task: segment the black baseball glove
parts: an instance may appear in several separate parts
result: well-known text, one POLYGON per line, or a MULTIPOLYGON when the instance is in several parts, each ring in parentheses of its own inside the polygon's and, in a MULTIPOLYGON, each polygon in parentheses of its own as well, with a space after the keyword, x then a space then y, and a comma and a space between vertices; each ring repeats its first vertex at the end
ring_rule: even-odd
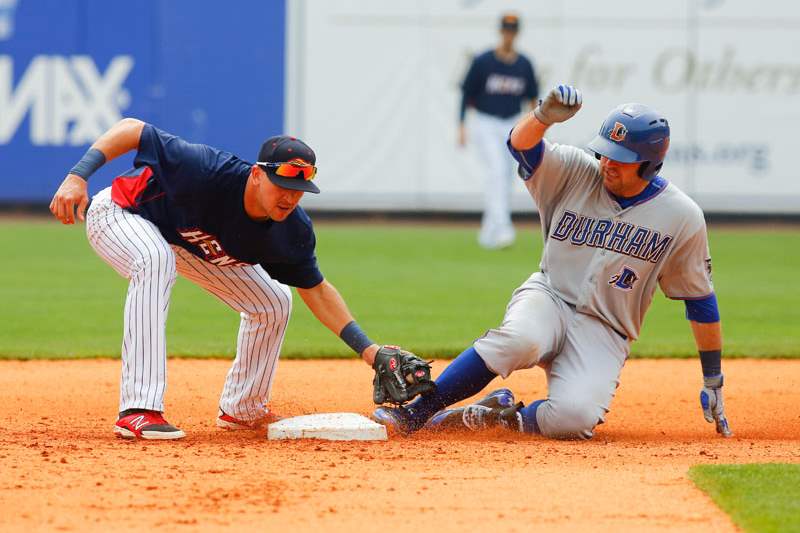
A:
POLYGON ((381 347, 376 354, 373 366, 375 373, 373 384, 373 399, 376 404, 390 403, 398 405, 402 405, 420 394, 424 395, 436 391, 435 383, 431 379, 430 362, 422 360, 414 354, 395 346, 386 345, 381 347))

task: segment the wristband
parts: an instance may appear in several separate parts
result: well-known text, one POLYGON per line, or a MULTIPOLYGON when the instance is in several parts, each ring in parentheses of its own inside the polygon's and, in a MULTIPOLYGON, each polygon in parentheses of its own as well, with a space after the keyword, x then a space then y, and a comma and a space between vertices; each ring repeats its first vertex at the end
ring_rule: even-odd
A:
POLYGON ((351 321, 343 328, 339 335, 340 338, 352 349, 359 355, 368 347, 373 344, 374 344, 355 321, 351 321))
POLYGON ((548 127, 552 125, 552 122, 547 122, 540 108, 543 100, 539 99, 539 105, 534 108, 532 112, 535 118, 543 125, 548 127))
POLYGON ((721 374, 721 350, 712 350, 708 351, 699 351, 701 362, 702 370, 704 377, 716 376, 721 374))
POLYGON ((70 170, 69 174, 74 174, 88 181, 88 178, 101 167, 106 163, 106 158, 102 151, 95 148, 90 148, 83 156, 77 164, 70 170))

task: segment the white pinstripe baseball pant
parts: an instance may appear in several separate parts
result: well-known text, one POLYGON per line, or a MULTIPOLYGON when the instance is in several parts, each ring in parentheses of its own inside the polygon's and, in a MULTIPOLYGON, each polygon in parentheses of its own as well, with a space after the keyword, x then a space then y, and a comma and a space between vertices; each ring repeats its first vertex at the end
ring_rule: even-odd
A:
POLYGON ((109 187, 94 197, 86 218, 86 229, 89 242, 99 256, 130 282, 125 305, 119 411, 134 408, 162 411, 167 378, 166 365, 166 322, 172 286, 179 274, 200 286, 240 313, 241 318, 235 359, 226 378, 219 406, 225 413, 245 421, 255 420, 264 414, 291 310, 291 292, 289 287, 274 280, 258 265, 220 267, 207 262, 178 246, 171 246, 152 223, 119 207, 112 202, 109 187))

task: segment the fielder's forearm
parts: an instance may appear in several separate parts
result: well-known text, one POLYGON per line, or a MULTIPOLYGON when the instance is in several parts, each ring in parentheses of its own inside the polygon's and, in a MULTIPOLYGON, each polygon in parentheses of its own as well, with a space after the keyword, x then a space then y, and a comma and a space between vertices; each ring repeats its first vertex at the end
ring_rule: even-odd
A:
POLYGON ((352 329, 355 322, 344 300, 336 288, 325 279, 319 285, 309 289, 297 288, 298 294, 319 321, 353 348, 354 346, 359 345, 358 351, 364 361, 371 366, 378 346, 370 341, 363 342, 363 339, 369 339, 356 325, 357 331, 355 336, 347 334, 342 338, 343 331, 347 325, 352 329))
POLYGON ((138 148, 141 136, 145 123, 136 119, 126 118, 121 120, 100 136, 78 162, 69 172, 66 180, 73 182, 75 186, 82 187, 91 176, 95 172, 105 164, 119 156, 138 148))
POLYGON ((313 288, 307 289, 297 288, 297 292, 314 315, 320 322, 338 336, 341 331, 349 322, 353 321, 353 317, 348 308, 344 300, 334 286, 325 279, 319 284, 313 288))
POLYGON ((99 150, 105 155, 106 161, 110 161, 130 151, 138 148, 142 131, 146 122, 132 118, 124 118, 118 122, 98 138, 94 143, 91 148, 99 150))
POLYGON ((462 126, 465 121, 466 112, 468 105, 468 98, 466 92, 462 92, 462 96, 459 111, 459 125, 462 126))
POLYGON ((532 112, 527 114, 513 127, 510 137, 510 141, 513 148, 517 150, 529 150, 538 144, 543 138, 546 131, 549 126, 539 121, 532 112))

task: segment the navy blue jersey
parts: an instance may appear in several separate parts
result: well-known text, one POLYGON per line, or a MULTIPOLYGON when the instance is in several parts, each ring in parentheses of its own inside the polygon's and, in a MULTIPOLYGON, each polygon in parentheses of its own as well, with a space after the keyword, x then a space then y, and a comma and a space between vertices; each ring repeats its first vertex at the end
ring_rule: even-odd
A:
POLYGON ((143 129, 133 170, 115 179, 112 185, 112 199, 120 206, 152 222, 170 244, 178 245, 204 260, 220 266, 260 264, 272 278, 289 285, 304 288, 314 287, 323 280, 315 255, 315 236, 311 220, 299 205, 283 222, 251 220, 244 208, 244 190, 252 165, 229 153, 201 144, 192 144, 147 124, 143 129))
POLYGON ((523 54, 518 54, 515 63, 505 63, 496 57, 494 50, 490 50, 475 57, 462 84, 463 95, 460 113, 462 122, 468 105, 484 113, 503 118, 513 117, 520 112, 523 100, 530 100, 538 97, 538 85, 531 62, 523 54))

